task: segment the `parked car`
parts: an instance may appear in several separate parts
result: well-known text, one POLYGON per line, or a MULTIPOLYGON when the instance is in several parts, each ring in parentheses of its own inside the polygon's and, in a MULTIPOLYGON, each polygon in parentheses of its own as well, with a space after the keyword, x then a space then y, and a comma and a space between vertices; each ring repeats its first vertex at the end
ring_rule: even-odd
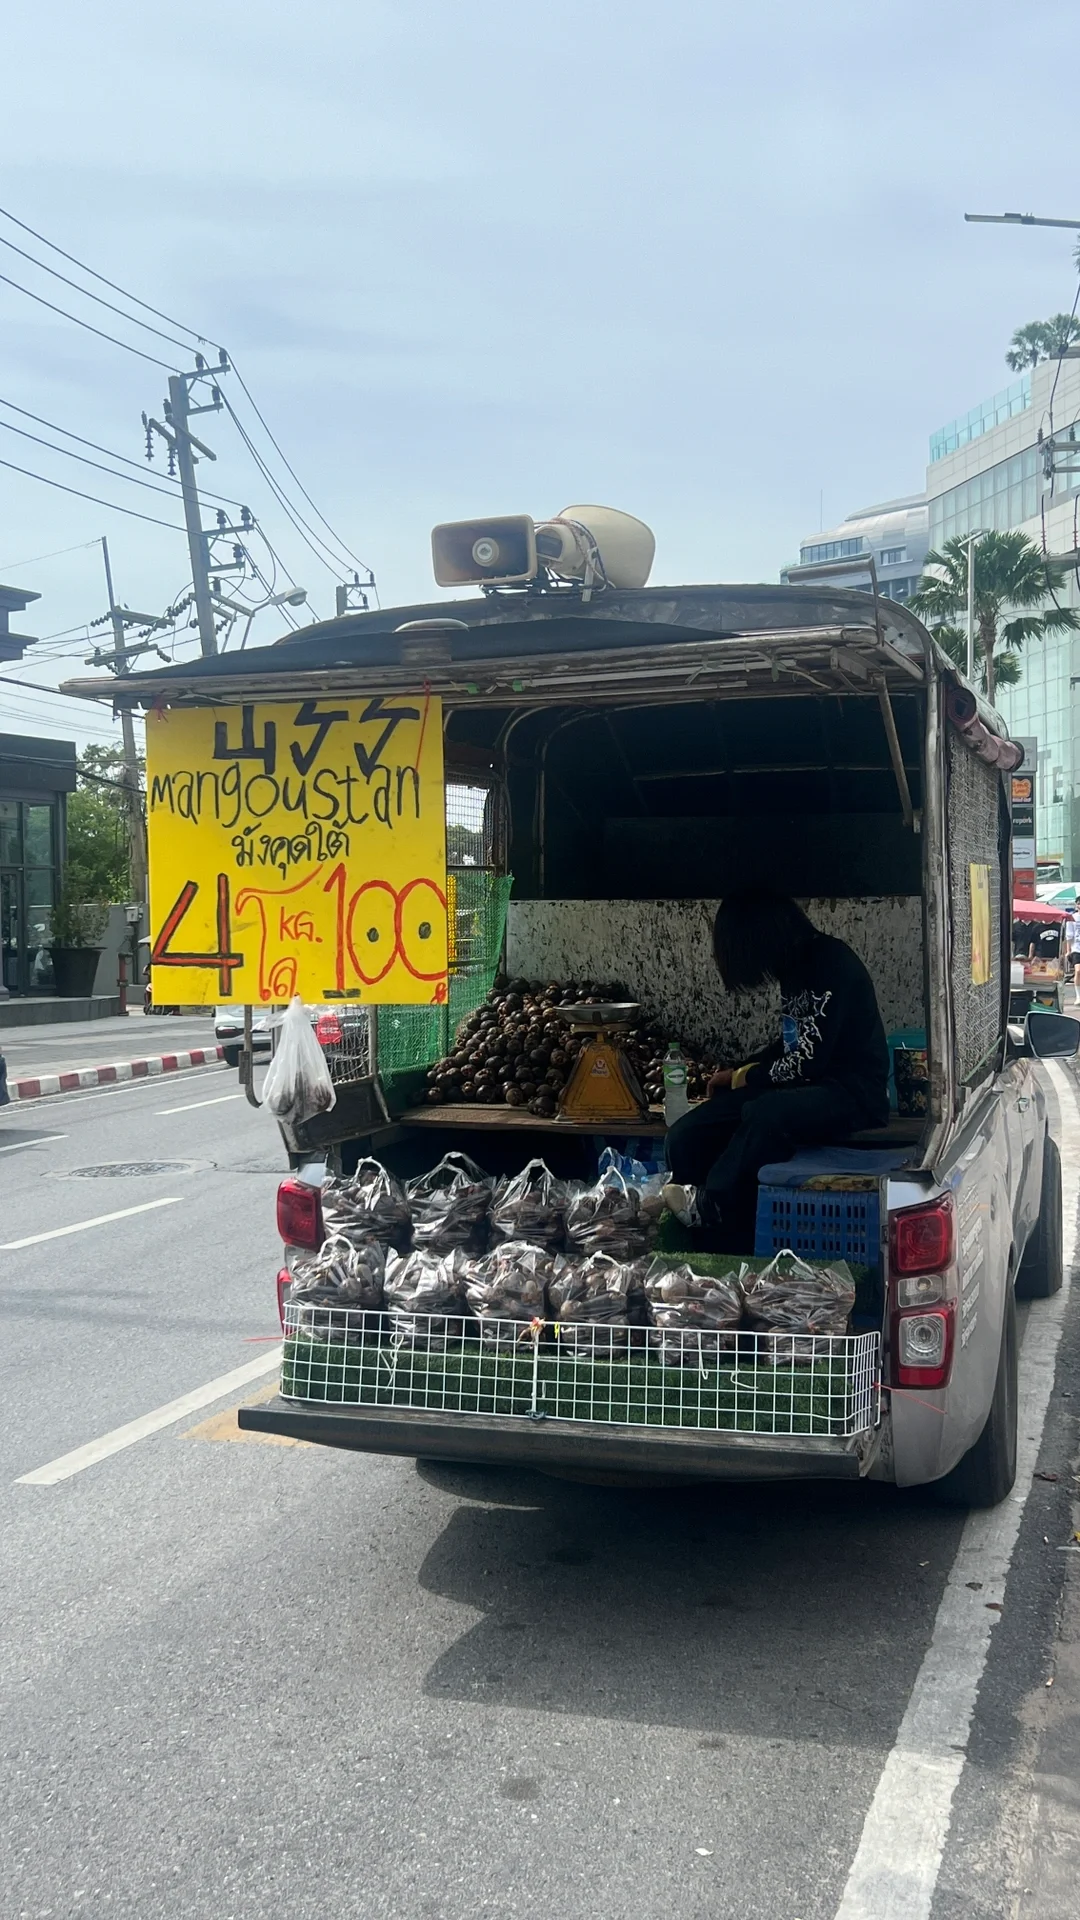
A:
MULTIPOLYGON (((215 1037, 217 1044, 222 1047, 225 1061, 232 1068, 239 1064, 244 1035, 244 1007, 228 1005, 215 1007, 215 1037)), ((252 1045, 254 1053, 269 1055, 272 1049, 271 1014, 269 1010, 252 1010, 252 1045)))
POLYGON ((0 1107, 10 1103, 10 1097, 7 1086, 7 1076, 6 1061, 4 1055, 0 1052, 0 1107))

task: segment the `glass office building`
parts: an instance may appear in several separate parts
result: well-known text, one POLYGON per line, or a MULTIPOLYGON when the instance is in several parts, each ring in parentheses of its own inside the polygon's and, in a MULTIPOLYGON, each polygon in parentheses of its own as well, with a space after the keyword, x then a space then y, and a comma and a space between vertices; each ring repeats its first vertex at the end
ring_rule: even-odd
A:
MULTIPOLYGON (((1044 552, 1072 561, 1058 596, 1061 604, 1080 609, 1080 359, 1041 364, 1013 385, 931 436, 926 480, 930 546, 983 529, 1024 531, 1044 552), (1052 439, 1056 452, 1047 460, 1047 441, 1052 439)), ((1038 739, 1036 837, 1039 860, 1059 860, 1066 878, 1080 877, 1080 658, 1080 635, 1067 632, 1026 644, 1021 653, 1022 678, 1017 687, 1000 689, 996 702, 1012 734, 1038 739)))

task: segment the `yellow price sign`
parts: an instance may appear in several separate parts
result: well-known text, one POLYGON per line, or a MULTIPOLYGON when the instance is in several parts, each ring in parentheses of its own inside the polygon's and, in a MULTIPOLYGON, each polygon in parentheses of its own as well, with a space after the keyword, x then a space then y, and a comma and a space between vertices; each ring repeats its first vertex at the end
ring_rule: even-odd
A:
POLYGON ((309 1002, 440 1004, 447 998, 447 896, 441 700, 426 694, 151 710, 146 723, 152 968, 176 970, 175 999, 194 1004, 283 1002, 298 993, 309 1002))

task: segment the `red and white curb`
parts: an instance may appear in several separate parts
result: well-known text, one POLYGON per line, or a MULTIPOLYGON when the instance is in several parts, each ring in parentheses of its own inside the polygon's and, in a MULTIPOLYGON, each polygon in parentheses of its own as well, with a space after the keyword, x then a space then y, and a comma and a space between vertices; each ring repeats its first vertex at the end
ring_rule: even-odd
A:
POLYGON ((51 1095, 109 1084, 150 1077, 211 1063, 223 1058, 223 1047, 216 1046, 182 1052, 12 1081, 7 1084, 11 1101, 32 1100, 51 1095))

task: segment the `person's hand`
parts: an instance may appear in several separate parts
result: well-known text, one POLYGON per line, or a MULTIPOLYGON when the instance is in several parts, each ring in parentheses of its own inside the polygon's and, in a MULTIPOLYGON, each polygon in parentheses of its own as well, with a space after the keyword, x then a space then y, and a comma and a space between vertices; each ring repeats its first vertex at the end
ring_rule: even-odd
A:
POLYGON ((730 1087, 734 1070, 729 1068, 714 1071, 707 1084, 707 1095, 711 1097, 721 1090, 730 1087))

